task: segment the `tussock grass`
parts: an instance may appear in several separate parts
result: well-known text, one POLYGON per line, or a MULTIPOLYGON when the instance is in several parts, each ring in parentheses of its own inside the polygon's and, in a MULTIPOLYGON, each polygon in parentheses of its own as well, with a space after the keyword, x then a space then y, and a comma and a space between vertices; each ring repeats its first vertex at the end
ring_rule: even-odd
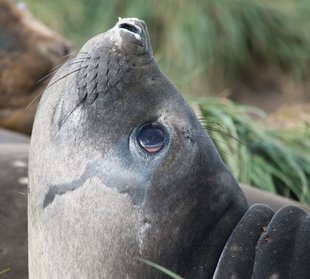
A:
POLYGON ((255 69, 258 64, 265 63, 270 64, 283 71, 303 75, 309 74, 310 49, 310 0, 278 0, 274 1, 264 0, 206 0, 184 1, 175 0, 167 1, 117 0, 113 1, 105 0, 70 0, 66 1, 56 0, 52 1, 46 0, 26 0, 34 14, 50 25, 54 29, 62 33, 71 40, 79 47, 91 36, 108 29, 114 25, 118 17, 140 17, 146 21, 150 30, 153 47, 156 53, 160 53, 160 61, 164 69, 169 75, 173 74, 181 77, 199 67, 207 66, 203 73, 207 74, 209 70, 219 69, 223 72, 227 82, 239 77, 244 73, 255 69))
POLYGON ((275 130, 268 128, 261 122, 255 121, 249 117, 248 113, 255 114, 259 117, 263 118, 263 113, 255 108, 236 104, 225 99, 213 98, 201 98, 192 100, 198 105, 203 118, 202 122, 218 149, 223 159, 232 171, 237 179, 241 182, 255 186, 262 189, 296 199, 310 205, 310 124, 305 126, 290 130, 275 130))
POLYGON ((177 279, 183 279, 185 278, 181 277, 175 273, 162 266, 148 260, 142 258, 138 258, 138 260, 152 267, 165 274, 170 278, 177 279))

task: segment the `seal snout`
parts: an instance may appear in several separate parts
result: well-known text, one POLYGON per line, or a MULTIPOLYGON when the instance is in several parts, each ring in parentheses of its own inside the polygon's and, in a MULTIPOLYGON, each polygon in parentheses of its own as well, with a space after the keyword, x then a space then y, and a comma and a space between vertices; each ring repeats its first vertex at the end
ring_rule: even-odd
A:
POLYGON ((152 54, 151 46, 149 36, 145 22, 137 18, 119 18, 119 20, 115 27, 117 31, 117 34, 119 34, 123 45, 127 50, 130 48, 134 49, 134 52, 142 54, 148 52, 152 54))
POLYGON ((121 29, 124 29, 135 34, 140 35, 140 32, 142 32, 138 29, 141 29, 135 25, 131 23, 122 23, 117 26, 121 29))
POLYGON ((143 27, 139 25, 139 23, 141 24, 140 20, 128 18, 129 19, 120 19, 118 23, 117 22, 117 27, 118 29, 130 34, 134 36, 136 40, 141 41, 142 41, 144 37, 143 32, 143 27))

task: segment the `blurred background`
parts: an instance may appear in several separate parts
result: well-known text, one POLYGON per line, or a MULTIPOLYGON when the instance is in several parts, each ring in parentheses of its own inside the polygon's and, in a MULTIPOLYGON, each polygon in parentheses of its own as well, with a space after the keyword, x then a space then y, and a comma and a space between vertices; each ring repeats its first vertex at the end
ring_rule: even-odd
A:
POLYGON ((197 0, 193 1, 177 0, 166 1, 118 0, 113 1, 103 0, 24 0, 28 8, 34 16, 72 43, 73 47, 78 50, 89 38, 110 28, 116 23, 118 17, 138 17, 147 22, 156 59, 164 71, 173 81, 191 103, 217 146, 223 158, 239 181, 310 204, 310 64, 310 0, 197 0))
POLYGON ((138 17, 143 19, 147 22, 151 37, 153 48, 158 61, 164 70, 185 93, 193 95, 220 95, 228 96, 234 100, 251 104, 258 106, 269 112, 273 111, 280 105, 285 105, 298 102, 310 101, 309 91, 310 87, 309 78, 310 40, 310 2, 306 0, 276 0, 272 1, 258 0, 202 0, 188 1, 176 0, 166 1, 118 0, 114 1, 102 0, 71 0, 65 1, 25 0, 33 14, 47 24, 52 29, 63 35, 71 41, 76 48, 80 48, 87 39, 112 27, 119 17, 138 17))

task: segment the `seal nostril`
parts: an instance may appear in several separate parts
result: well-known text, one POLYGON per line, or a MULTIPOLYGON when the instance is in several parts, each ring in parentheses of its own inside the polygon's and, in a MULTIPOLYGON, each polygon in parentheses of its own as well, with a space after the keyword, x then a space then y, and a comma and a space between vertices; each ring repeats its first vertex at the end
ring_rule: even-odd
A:
POLYGON ((123 23, 119 25, 119 28, 128 30, 129 31, 136 34, 139 34, 139 30, 134 26, 127 23, 123 23))

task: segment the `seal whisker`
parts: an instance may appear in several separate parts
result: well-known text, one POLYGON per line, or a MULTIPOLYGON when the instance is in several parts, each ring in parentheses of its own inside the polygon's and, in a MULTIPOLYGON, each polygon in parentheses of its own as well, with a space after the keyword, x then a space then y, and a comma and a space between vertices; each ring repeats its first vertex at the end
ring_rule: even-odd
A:
MULTIPOLYGON (((63 64, 60 64, 54 67, 50 70, 50 73, 49 73, 45 76, 37 81, 36 83, 38 84, 45 80, 59 70, 59 68, 63 66, 63 64)), ((68 65, 69 63, 69 66, 86 61, 90 59, 90 57, 84 57, 86 58, 81 57, 81 58, 76 57, 67 62, 68 65), (74 60, 76 59, 82 59, 78 61, 75 61, 74 60), (74 61, 73 63, 70 61, 74 61)))
POLYGON ((72 53, 65 56, 63 57, 72 57, 72 59, 82 58, 80 59, 82 59, 84 55, 84 58, 87 58, 88 52, 84 52, 80 53, 82 52, 77 53, 75 52, 76 53, 74 57, 72 53))
POLYGON ((206 130, 209 131, 217 132, 222 135, 233 139, 240 143, 241 144, 245 146, 245 144, 239 139, 228 132, 226 132, 226 128, 221 124, 218 122, 212 121, 208 121, 201 118, 198 118, 200 123, 201 123, 206 130), (215 126, 219 126, 221 128, 217 128, 208 124, 215 124, 215 126))
POLYGON ((203 125, 207 125, 208 126, 210 124, 215 124, 215 125, 220 127, 221 129, 225 130, 224 124, 223 126, 221 123, 220 123, 216 121, 208 121, 200 117, 199 119, 198 117, 199 122, 203 125))
POLYGON ((240 143, 240 144, 245 146, 245 143, 241 141, 241 140, 229 133, 220 129, 208 126, 203 127, 208 131, 211 131, 216 132, 222 135, 230 138, 235 140, 240 143))
POLYGON ((79 68, 73 71, 68 73, 60 78, 59 78, 55 81, 48 85, 49 86, 45 89, 51 88, 50 87, 55 84, 59 81, 69 76, 70 75, 75 73, 79 71, 88 67, 88 65, 85 66, 80 68, 79 68))
POLYGON ((24 111, 28 110, 40 96, 42 96, 44 92, 44 89, 42 89, 40 93, 36 95, 32 101, 24 108, 24 111))
MULTIPOLYGON (((219 139, 215 138, 212 137, 211 139, 215 142, 216 142, 227 145, 227 144, 226 142, 219 139)), ((231 158, 233 158, 231 154, 227 152, 222 150, 221 152, 224 154, 225 154, 231 158)), ((231 149, 233 152, 237 152, 238 151, 237 148, 233 147, 231 147, 231 149)))
POLYGON ((40 79, 36 82, 37 84, 41 83, 57 72, 62 65, 58 65, 56 66, 52 69, 51 69, 50 73, 49 73, 40 79))
MULTIPOLYGON (((211 137, 212 140, 223 144, 227 145, 227 142, 224 141, 220 139, 213 137, 211 137)), ((237 149, 236 148, 231 148, 235 150, 233 151, 237 151, 237 149)))
MULTIPOLYGON (((99 57, 100 58, 96 57, 93 58, 89 56, 87 57, 83 57, 85 58, 81 57, 81 58, 77 57, 67 62, 68 67, 69 66, 73 65, 87 61, 91 61, 96 60, 101 58, 99 57), (76 62, 75 60, 76 58, 76 62), (77 60, 78 59, 80 60, 77 60)), ((94 69, 96 69, 100 66, 99 65, 98 63, 95 67, 89 70, 90 71, 94 69)))
POLYGON ((68 114, 61 123, 60 126, 55 135, 57 135, 57 134, 60 130, 62 127, 66 122, 72 114, 76 109, 78 107, 83 103, 84 103, 87 98, 87 94, 88 96, 87 92, 81 99, 68 114))
POLYGON ((66 58, 71 57, 75 55, 79 55, 78 54, 76 51, 72 51, 74 52, 71 52, 65 55, 61 56, 58 60, 59 61, 61 61, 66 58))
POLYGON ((79 61, 83 62, 88 60, 92 60, 95 59, 89 56, 85 56, 87 57, 75 57, 69 60, 68 60, 66 64, 70 64, 74 62, 79 61))
POLYGON ((71 60, 80 59, 91 59, 92 57, 88 55, 84 56, 76 56, 71 59, 71 60))
POLYGON ((85 59, 83 60, 69 61, 68 60, 67 66, 71 66, 76 64, 84 62, 90 59, 85 59))
MULTIPOLYGON (((52 83, 46 87, 46 89, 50 87, 59 81, 67 77, 68 76, 77 72, 88 67, 88 65, 87 65, 83 67, 75 70, 67 74, 56 80, 52 83)), ((34 97, 32 101, 26 106, 24 110, 26 110, 30 108, 39 97, 43 95, 44 90, 42 90, 38 95, 34 97)), ((49 74, 41 80, 48 78, 46 77, 53 75, 55 71, 54 72, 49 74)))

